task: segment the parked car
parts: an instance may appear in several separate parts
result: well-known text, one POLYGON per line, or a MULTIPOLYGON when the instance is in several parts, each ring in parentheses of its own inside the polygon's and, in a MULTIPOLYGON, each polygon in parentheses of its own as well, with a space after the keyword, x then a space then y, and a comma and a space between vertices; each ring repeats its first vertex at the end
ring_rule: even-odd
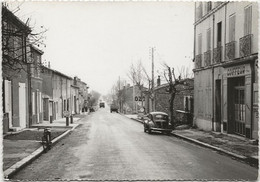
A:
POLYGON ((151 132, 154 131, 159 131, 165 134, 170 134, 172 130, 171 124, 170 123, 168 114, 163 112, 150 112, 149 115, 148 113, 144 119, 144 132, 148 131, 149 134, 153 133, 151 132))
POLYGON ((118 114, 118 109, 119 109, 117 105, 115 104, 111 104, 110 109, 111 114, 113 112, 117 112, 118 114))
POLYGON ((99 105, 100 108, 103 108, 101 107, 105 108, 105 103, 104 102, 100 102, 99 105))

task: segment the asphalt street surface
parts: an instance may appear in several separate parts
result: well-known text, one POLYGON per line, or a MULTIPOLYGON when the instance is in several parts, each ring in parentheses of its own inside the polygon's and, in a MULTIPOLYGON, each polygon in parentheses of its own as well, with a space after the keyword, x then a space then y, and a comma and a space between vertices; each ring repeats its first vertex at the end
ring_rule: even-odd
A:
POLYGON ((117 113, 110 113, 108 108, 101 108, 80 121, 81 125, 70 134, 60 141, 48 152, 44 154, 14 176, 13 179, 28 180, 66 180, 75 180, 79 179, 84 180, 145 180, 200 180, 204 179, 213 180, 238 180, 240 179, 253 181, 257 179, 258 173, 257 169, 246 164, 235 160, 227 156, 216 153, 216 152, 179 139, 174 137, 157 133, 149 135, 143 132, 143 125, 124 116, 117 113))

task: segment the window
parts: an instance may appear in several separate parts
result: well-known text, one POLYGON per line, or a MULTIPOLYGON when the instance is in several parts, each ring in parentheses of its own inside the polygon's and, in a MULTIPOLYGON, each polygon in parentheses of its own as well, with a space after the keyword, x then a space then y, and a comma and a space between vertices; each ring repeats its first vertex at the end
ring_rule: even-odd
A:
POLYGON ((247 8, 246 6, 244 13, 245 11, 244 16, 244 35, 246 35, 251 34, 252 20, 252 6, 248 6, 247 8))
POLYGON ((202 2, 198 2, 198 5, 196 9, 196 19, 199 20, 202 16, 202 2))
POLYGON ((66 100, 64 100, 64 111, 66 111, 66 100))
POLYGON ((222 36, 222 22, 219 22, 217 25, 217 47, 220 46, 221 46, 222 36))
POLYGON ((229 18, 229 42, 235 41, 235 21, 236 17, 234 13, 233 16, 232 14, 229 18))
POLYGON ((69 111, 70 110, 69 105, 69 99, 67 99, 67 111, 69 111))
POLYGON ((207 51, 211 49, 211 30, 210 27, 207 31, 207 51))
POLYGON ((192 96, 184 96, 184 110, 187 112, 193 113, 193 100, 192 96))
POLYGON ((212 8, 212 2, 206 2, 206 8, 205 6, 206 12, 206 13, 210 11, 212 8))

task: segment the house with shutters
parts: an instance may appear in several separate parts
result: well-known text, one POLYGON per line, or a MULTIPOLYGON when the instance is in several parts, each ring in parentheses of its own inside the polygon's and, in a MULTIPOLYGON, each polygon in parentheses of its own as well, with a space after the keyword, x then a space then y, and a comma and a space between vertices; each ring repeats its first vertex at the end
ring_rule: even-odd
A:
POLYGON ((71 114, 78 114, 80 113, 80 109, 79 105, 80 107, 79 94, 79 86, 77 85, 77 81, 76 77, 74 77, 72 82, 71 85, 71 98, 70 96, 71 100, 71 114))
POLYGON ((72 86, 75 91, 72 91, 74 99, 71 101, 75 104, 73 105, 77 104, 76 105, 73 110, 78 111, 77 113, 81 113, 83 110, 83 108, 88 108, 89 102, 88 91, 89 87, 86 83, 76 76, 73 79, 73 86, 72 86), (77 99, 76 101, 74 100, 77 99), (78 92, 77 90, 78 88, 78 92))
POLYGON ((258 3, 248 1, 246 2, 195 2, 194 42, 194 59, 195 63, 194 74, 194 124, 201 129, 233 134, 252 139, 258 139, 258 33, 258 18, 258 3))
POLYGON ((40 50, 36 47, 32 45, 30 47, 30 52, 29 56, 31 64, 30 65, 30 77, 31 87, 30 91, 31 99, 31 125, 35 124, 40 123, 43 121, 43 112, 42 95, 43 89, 42 84, 43 80, 42 76, 41 67, 43 51, 40 50))
POLYGON ((32 30, 28 26, 19 19, 10 11, 4 6, 2 6, 2 69, 2 73, 3 85, 2 89, 3 97, 2 99, 3 103, 3 132, 5 133, 11 130, 14 131, 29 127, 29 106, 28 102, 29 86, 29 76, 28 72, 30 71, 28 66, 27 59, 28 55, 27 54, 29 48, 28 43, 28 36, 32 30))
POLYGON ((71 88, 72 78, 56 70, 50 68, 50 66, 46 67, 47 66, 42 66, 42 70, 43 88, 42 96, 43 110, 43 119, 44 121, 48 121, 51 123, 55 120, 62 118, 63 118, 66 112, 71 112, 71 88))

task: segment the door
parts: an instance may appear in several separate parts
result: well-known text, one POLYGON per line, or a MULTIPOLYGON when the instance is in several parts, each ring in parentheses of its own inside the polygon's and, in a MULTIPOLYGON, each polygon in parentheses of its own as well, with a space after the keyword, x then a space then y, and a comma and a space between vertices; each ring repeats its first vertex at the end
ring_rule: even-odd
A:
POLYGON ((25 83, 19 83, 19 123, 21 128, 26 128, 26 96, 25 87, 25 83))
POLYGON ((230 113, 233 115, 232 118, 232 133, 234 133, 240 135, 245 136, 245 117, 246 119, 245 113, 246 115, 245 108, 245 77, 237 77, 239 78, 234 78, 232 79, 233 83, 233 88, 231 93, 233 97, 232 108, 233 111, 230 113))
POLYGON ((216 80, 216 84, 215 97, 215 109, 216 112, 215 115, 216 113, 215 117, 216 115, 215 119, 216 117, 215 123, 216 121, 216 131, 219 132, 221 131, 221 108, 222 110, 221 105, 221 80, 216 80))
POLYGON ((43 120, 47 121, 49 120, 48 116, 49 118, 49 108, 48 104, 49 100, 46 98, 44 98, 43 101, 43 120))
POLYGON ((77 114, 77 100, 75 95, 74 98, 74 113, 77 114))
POLYGON ((53 111, 53 102, 50 101, 49 104, 49 118, 50 120, 48 121, 52 122, 53 118, 53 113, 52 115, 53 111))

